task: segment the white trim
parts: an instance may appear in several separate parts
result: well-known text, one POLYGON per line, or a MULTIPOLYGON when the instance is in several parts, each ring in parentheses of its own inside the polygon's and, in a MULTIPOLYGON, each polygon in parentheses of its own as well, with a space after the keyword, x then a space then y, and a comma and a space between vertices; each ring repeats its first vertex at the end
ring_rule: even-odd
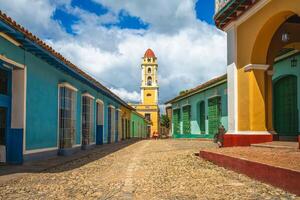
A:
POLYGON ((21 43, 20 43, 5 33, 4 32, 0 32, 0 36, 2 37, 16 46, 21 46, 21 43))
POLYGON ((274 59, 275 62, 277 62, 288 57, 293 55, 299 52, 300 52, 299 50, 295 49, 283 55, 279 56, 274 59))
MULTIPOLYGON (((80 147, 82 144, 74 144, 73 146, 72 144, 72 148, 80 147)), ((74 142, 76 143, 76 141, 74 142)))
MULTIPOLYGON (((215 94, 217 95, 214 95, 207 97, 207 100, 214 99, 212 98, 220 97, 221 99, 221 95, 215 94)), ((200 102, 201 102, 201 101, 200 100, 200 102)))
POLYGON ((262 70, 266 71, 270 66, 271 65, 261 64, 249 64, 243 67, 245 72, 248 72, 252 70, 262 70))
POLYGON ((234 109, 234 116, 235 114, 234 119, 235 117, 234 122, 234 126, 236 132, 238 129, 238 117, 239 119, 238 112, 238 74, 237 74, 238 72, 236 66, 234 66, 234 102, 235 100, 234 109))
POLYGON ((224 31, 226 31, 227 32, 230 28, 231 30, 232 26, 238 26, 244 22, 249 18, 255 13, 262 8, 267 4, 272 1, 270 0, 262 0, 258 2, 252 7, 237 19, 238 20, 233 21, 226 26, 225 25, 224 31))
POLYGON ((70 84, 66 82, 61 82, 63 83, 59 83, 58 86, 61 87, 65 87, 76 92, 79 90, 70 84))
POLYGON ((241 135, 271 135, 272 133, 268 131, 236 131, 235 133, 231 133, 229 132, 225 134, 232 135, 238 135, 236 134, 241 135))
POLYGON ((116 110, 120 112, 121 112, 121 109, 117 108, 116 110))
POLYGON ((55 150, 58 150, 58 147, 54 147, 50 148, 46 148, 40 149, 30 150, 26 150, 24 153, 25 155, 30 154, 43 152, 55 150))
POLYGON ((8 58, 3 55, 0 55, 0 59, 7 63, 8 63, 18 68, 23 69, 25 68, 25 65, 23 64, 21 64, 12 60, 8 58))
POLYGON ((100 99, 97 99, 96 102, 97 103, 103 104, 104 106, 104 102, 100 99))
POLYGON ((24 122, 23 133, 23 152, 27 151, 26 150, 26 112, 27 108, 26 110, 27 93, 27 68, 28 67, 24 66, 24 98, 23 102, 24 106, 24 114, 23 118, 24 122))
POLYGON ((96 98, 89 93, 87 92, 84 93, 82 93, 82 96, 84 96, 88 97, 92 99, 94 99, 96 98))
POLYGON ((114 109, 115 109, 115 106, 111 105, 107 106, 114 109))

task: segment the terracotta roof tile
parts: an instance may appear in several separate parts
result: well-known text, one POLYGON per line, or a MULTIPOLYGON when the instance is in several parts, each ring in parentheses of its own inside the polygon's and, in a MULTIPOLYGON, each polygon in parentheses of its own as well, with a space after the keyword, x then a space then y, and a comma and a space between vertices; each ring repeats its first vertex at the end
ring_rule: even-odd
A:
POLYGON ((223 80, 226 80, 227 78, 227 74, 224 74, 224 75, 217 77, 206 82, 197 86, 194 88, 187 90, 188 91, 170 100, 165 103, 166 104, 176 101, 180 99, 188 96, 191 95, 191 94, 206 88, 210 86, 223 80))
POLYGON ((75 65, 68 60, 59 53, 55 51, 52 47, 46 44, 46 43, 19 24, 0 10, 0 20, 4 21, 4 22, 20 32, 25 35, 25 37, 32 41, 36 43, 45 50, 52 54, 52 55, 60 60, 69 67, 80 74, 85 78, 92 82, 95 86, 105 91, 121 102, 127 107, 132 110, 134 109, 130 106, 119 97, 104 86, 99 82, 90 76, 85 72, 75 65))

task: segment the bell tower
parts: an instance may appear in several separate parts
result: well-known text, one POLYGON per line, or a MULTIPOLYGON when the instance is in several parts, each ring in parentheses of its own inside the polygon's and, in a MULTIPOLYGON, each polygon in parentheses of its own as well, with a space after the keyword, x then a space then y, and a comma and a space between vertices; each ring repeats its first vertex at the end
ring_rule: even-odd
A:
POLYGON ((141 94, 141 98, 142 104, 147 105, 157 105, 158 103, 158 90, 159 88, 157 80, 157 67, 158 69, 157 59, 154 53, 151 49, 147 49, 142 60, 141 69, 142 67, 142 75, 141 94))

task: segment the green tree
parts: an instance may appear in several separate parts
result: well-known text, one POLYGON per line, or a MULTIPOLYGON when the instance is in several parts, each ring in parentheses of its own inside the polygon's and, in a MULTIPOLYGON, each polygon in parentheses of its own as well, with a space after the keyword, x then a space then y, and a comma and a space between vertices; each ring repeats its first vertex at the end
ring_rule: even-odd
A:
POLYGON ((164 127, 169 128, 170 126, 170 120, 167 115, 163 114, 161 116, 161 123, 164 127))

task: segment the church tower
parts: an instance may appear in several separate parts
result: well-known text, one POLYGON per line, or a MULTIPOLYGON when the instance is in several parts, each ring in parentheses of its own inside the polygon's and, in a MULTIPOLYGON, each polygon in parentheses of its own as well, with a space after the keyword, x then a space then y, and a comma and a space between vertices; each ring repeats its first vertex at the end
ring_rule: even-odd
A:
POLYGON ((147 49, 147 50, 142 58, 141 71, 142 78, 141 87, 141 104, 131 104, 136 110, 136 111, 145 116, 145 118, 151 121, 151 125, 148 127, 149 135, 151 138, 155 132, 159 134, 160 120, 160 115, 158 103, 159 93, 158 91, 159 89, 157 77, 157 72, 158 68, 157 59, 154 53, 151 49, 147 49))
POLYGON ((149 105, 157 105, 158 103, 158 91, 157 72, 158 65, 157 64, 157 59, 154 53, 151 49, 148 49, 145 53, 143 59, 142 57, 142 62, 141 66, 142 70, 142 75, 141 94, 141 98, 142 104, 149 105))

